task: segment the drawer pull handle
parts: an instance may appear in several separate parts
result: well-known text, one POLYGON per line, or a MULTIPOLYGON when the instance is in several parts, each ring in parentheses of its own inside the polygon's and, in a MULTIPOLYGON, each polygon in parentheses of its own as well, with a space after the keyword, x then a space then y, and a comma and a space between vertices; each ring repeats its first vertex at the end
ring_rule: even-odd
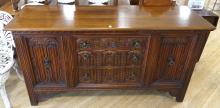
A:
POLYGON ((81 44, 80 42, 80 48, 90 48, 91 47, 90 43, 86 42, 82 42, 81 44))
POLYGON ((168 60, 168 66, 171 66, 175 64, 175 62, 173 58, 171 57, 169 57, 168 60))
POLYGON ((133 42, 132 44, 134 48, 140 48, 141 46, 141 45, 140 41, 136 41, 138 40, 134 41, 133 42))
POLYGON ((132 57, 132 61, 136 63, 138 60, 138 56, 134 54, 132 57))
POLYGON ((137 63, 140 58, 140 56, 141 56, 139 52, 134 51, 130 51, 129 53, 129 57, 132 62, 137 63))
POLYGON ((90 78, 88 73, 84 73, 82 77, 84 81, 88 81, 90 78))
POLYGON ((46 57, 43 62, 44 64, 44 65, 45 68, 48 72, 51 66, 51 60, 50 59, 46 57))
POLYGON ((83 55, 83 59, 86 60, 88 60, 90 57, 91 56, 90 53, 84 53, 83 55))

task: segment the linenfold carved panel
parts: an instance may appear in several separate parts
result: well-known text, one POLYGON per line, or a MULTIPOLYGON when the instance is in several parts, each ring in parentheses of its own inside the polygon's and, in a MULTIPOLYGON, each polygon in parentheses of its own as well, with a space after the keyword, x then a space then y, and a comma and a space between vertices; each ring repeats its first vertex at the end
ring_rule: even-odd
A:
POLYGON ((183 76, 184 67, 187 59, 189 50, 191 46, 192 41, 192 37, 188 37, 186 36, 184 37, 163 37, 161 38, 160 51, 159 55, 160 54, 158 62, 158 68, 159 76, 158 76, 161 81, 161 79, 163 80, 180 81, 182 76, 183 76))
POLYGON ((27 38, 26 40, 29 45, 30 54, 32 61, 33 68, 37 82, 40 83, 60 83, 64 80, 64 76, 63 76, 61 64, 60 57, 60 49, 59 45, 58 38, 27 38))

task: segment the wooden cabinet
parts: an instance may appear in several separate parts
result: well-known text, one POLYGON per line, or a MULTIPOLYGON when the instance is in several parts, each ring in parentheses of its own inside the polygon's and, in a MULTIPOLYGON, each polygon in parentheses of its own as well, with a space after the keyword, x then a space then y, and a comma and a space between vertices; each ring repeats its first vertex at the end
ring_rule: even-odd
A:
POLYGON ((192 13, 188 8, 183 6, 179 7, 149 7, 127 6, 118 6, 114 7, 110 6, 90 7, 86 6, 73 8, 62 6, 54 7, 40 6, 26 6, 20 14, 16 15, 15 19, 6 26, 6 30, 12 31, 16 45, 19 64, 23 72, 30 99, 32 105, 37 105, 40 98, 44 93, 65 92, 79 90, 101 90, 124 89, 153 89, 162 90, 170 93, 179 102, 183 101, 193 70, 199 59, 208 37, 210 31, 216 28, 197 15, 192 13), (186 11, 188 14, 183 15, 186 11))
MULTIPOLYGON (((16 44, 18 47, 18 53, 20 64, 23 68, 26 79, 31 79, 32 84, 29 85, 33 91, 32 95, 40 94, 46 92, 53 92, 66 91, 80 89, 132 89, 136 88, 139 89, 156 88, 160 90, 168 91, 171 95, 175 96, 177 101, 182 101, 195 64, 198 60, 205 42, 209 33, 206 31, 169 31, 141 32, 131 32, 128 31, 124 32, 110 32, 106 33, 92 32, 87 33, 81 32, 35 32, 13 32, 16 44), (22 59, 22 58, 30 57, 27 59, 22 59)), ((33 105, 37 104, 37 98, 30 96, 35 99, 32 103, 33 105)))

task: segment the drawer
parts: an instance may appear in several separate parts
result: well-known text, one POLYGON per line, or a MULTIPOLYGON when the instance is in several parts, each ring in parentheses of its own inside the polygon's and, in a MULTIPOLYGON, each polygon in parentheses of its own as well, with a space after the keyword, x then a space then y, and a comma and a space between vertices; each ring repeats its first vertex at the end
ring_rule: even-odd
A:
POLYGON ((79 83, 112 83, 117 83, 121 84, 126 83, 136 83, 140 82, 141 76, 141 68, 139 67, 127 67, 121 68, 114 67, 110 68, 79 68, 79 83))
POLYGON ((79 51, 78 54, 78 65, 81 66, 86 66, 84 67, 93 66, 139 66, 141 65, 143 61, 144 51, 133 50, 129 51, 125 50, 117 51, 108 50, 104 50, 102 51, 79 51))
POLYGON ((77 41, 77 50, 92 50, 90 49, 94 50, 107 49, 144 49, 146 44, 146 38, 78 38, 77 41))

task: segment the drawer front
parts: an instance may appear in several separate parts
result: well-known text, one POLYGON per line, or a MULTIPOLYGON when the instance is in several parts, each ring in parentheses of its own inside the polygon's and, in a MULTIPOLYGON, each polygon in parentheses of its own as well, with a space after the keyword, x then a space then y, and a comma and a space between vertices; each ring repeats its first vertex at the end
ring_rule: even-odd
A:
POLYGON ((92 67, 99 66, 139 66, 141 65, 143 61, 144 51, 131 51, 127 50, 121 51, 113 50, 115 51, 107 50, 100 50, 98 51, 79 51, 78 54, 78 65, 84 67, 88 67, 88 66, 92 67))
POLYGON ((61 53, 60 47, 60 43, 58 38, 27 38, 26 40, 29 47, 30 57, 31 55, 32 64, 35 76, 36 82, 39 84, 59 84, 64 84, 64 75, 63 70, 61 64, 61 58, 60 51, 61 53))
POLYGON ((90 69, 86 68, 79 68, 79 82, 82 83, 97 83, 95 84, 102 83, 113 83, 117 84, 130 83, 139 83, 141 79, 140 78, 141 72, 141 68, 139 67, 125 67, 123 68, 94 68, 90 69))
POLYGON ((143 74, 144 56, 147 49, 146 48, 148 41, 148 37, 134 38, 129 38, 123 37, 125 38, 78 38, 77 41, 77 57, 78 61, 79 81, 81 83, 93 83, 98 84, 102 83, 124 84, 135 83, 139 84, 141 83, 143 74))
POLYGON ((137 49, 141 49, 145 48, 146 42, 144 38, 80 38, 78 39, 77 40, 77 49, 80 50, 92 50, 96 49, 94 50, 111 49, 129 49, 133 50, 137 49))

